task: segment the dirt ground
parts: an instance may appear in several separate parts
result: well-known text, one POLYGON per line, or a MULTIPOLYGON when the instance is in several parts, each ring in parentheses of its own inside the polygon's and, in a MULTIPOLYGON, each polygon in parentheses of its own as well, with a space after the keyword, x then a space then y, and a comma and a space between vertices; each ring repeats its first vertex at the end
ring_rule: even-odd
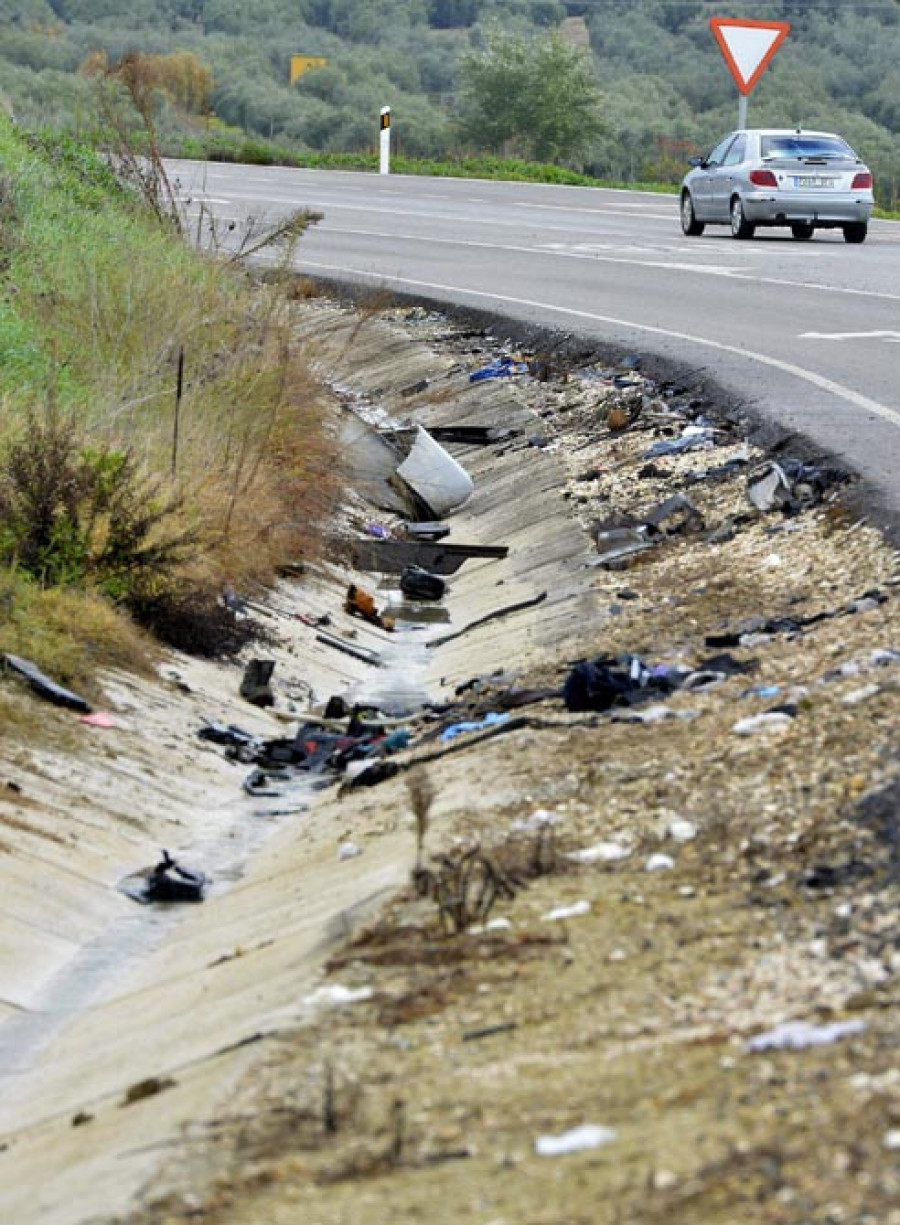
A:
MULTIPOLYGON (((667 400, 645 384, 619 387, 596 371, 522 382, 518 393, 543 421, 539 445, 558 452, 569 471, 568 498, 585 528, 686 492, 704 521, 611 569, 598 566, 594 585, 610 615, 584 629, 583 656, 634 652, 646 662, 696 665, 721 649, 705 640, 735 626, 745 633, 729 651, 747 670, 664 700, 670 716, 646 723, 566 710, 558 696, 518 709, 510 731, 458 738, 456 751, 422 765, 432 790, 422 880, 331 956, 321 990, 332 1005, 265 1048, 215 1117, 188 1127, 129 1222, 140 1225, 197 1220, 213 1225, 388 1225, 424 1221, 480 1225, 900 1225, 900 1056, 897 1019, 900 856, 900 616, 897 556, 873 530, 841 506, 839 489, 797 515, 753 510, 745 486, 759 454, 725 432, 713 448, 647 461, 650 443, 680 434, 687 391, 667 400), (757 731, 734 726, 775 707, 787 707, 757 731), (787 1050, 776 1026, 806 1021, 787 1050), (459 861, 468 849, 475 858, 470 878, 459 861)), ((363 849, 400 829, 415 843, 410 773, 334 803, 333 820, 363 849)), ((531 674, 482 678, 467 694, 475 717, 496 708, 511 685, 561 687, 574 661, 568 652, 531 674)), ((447 322, 404 310, 392 318, 418 339, 436 342, 447 322)), ((453 351, 469 367, 493 354, 488 337, 453 351)), ((420 738, 402 761, 416 762, 436 747, 420 738)))

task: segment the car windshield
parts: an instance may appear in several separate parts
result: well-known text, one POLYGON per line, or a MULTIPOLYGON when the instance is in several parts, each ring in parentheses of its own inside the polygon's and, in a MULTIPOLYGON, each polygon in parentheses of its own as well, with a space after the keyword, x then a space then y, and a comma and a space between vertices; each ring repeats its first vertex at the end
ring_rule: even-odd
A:
POLYGON ((763 159, 780 158, 855 158, 855 154, 845 142, 836 136, 820 136, 796 134, 780 134, 761 137, 761 155, 763 159))

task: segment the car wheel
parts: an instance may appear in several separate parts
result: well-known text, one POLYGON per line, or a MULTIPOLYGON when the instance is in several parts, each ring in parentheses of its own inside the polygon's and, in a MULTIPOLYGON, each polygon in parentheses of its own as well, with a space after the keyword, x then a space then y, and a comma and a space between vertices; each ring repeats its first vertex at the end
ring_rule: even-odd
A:
POLYGON ((814 226, 810 223, 796 223, 791 225, 792 234, 794 239, 800 241, 805 241, 812 238, 814 231, 814 226))
POLYGON ((681 225, 683 232, 686 236, 699 236, 703 234, 706 225, 696 220, 692 199, 688 192, 684 192, 681 201, 681 225))
POLYGON ((733 238, 743 240, 752 238, 755 232, 755 226, 747 220, 740 197, 736 196, 732 199, 730 212, 731 220, 731 230, 733 238))
POLYGON ((861 243, 865 241, 867 234, 867 224, 863 222, 849 223, 843 226, 843 230, 844 238, 847 243, 861 243))

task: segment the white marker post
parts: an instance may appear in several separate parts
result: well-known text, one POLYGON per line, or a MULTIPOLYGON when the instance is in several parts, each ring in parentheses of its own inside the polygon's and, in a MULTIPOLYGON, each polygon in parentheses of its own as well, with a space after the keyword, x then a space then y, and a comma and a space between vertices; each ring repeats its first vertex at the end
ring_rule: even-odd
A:
POLYGON ((380 174, 385 175, 390 173, 390 133, 391 107, 382 107, 380 114, 380 165, 379 170, 380 174))
POLYGON ((711 17, 709 23, 740 93, 739 103, 738 130, 746 130, 747 122, 748 97, 790 29, 790 23, 784 22, 716 17, 711 17))

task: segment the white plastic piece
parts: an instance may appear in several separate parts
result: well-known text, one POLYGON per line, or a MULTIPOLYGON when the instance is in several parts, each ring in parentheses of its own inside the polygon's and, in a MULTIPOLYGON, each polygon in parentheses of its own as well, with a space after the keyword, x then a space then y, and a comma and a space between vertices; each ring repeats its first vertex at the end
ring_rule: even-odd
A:
POLYGON ((674 869, 675 865, 674 859, 669 855, 660 852, 650 855, 645 864, 645 870, 648 872, 654 872, 674 869))
POLYGON ((771 1049, 797 1050, 833 1044, 841 1038, 865 1032, 868 1024, 862 1020, 851 1020, 819 1024, 803 1021, 789 1021, 776 1026, 771 1030, 749 1039, 745 1045, 746 1049, 753 1052, 771 1049))
POLYGON ((584 1124, 558 1135, 540 1135, 535 1142, 535 1152, 541 1156, 558 1156, 596 1148, 611 1142, 618 1137, 615 1129, 593 1124, 584 1124))
POLYGON ((337 1006, 347 1005, 372 999, 373 991, 371 987, 349 988, 339 984, 326 984, 319 988, 305 999, 307 1003, 337 1006))
POLYGON ((871 683, 853 690, 844 695, 842 699, 842 704, 847 705, 855 705, 867 700, 880 692, 880 686, 874 683, 871 683))
POLYGON ((345 861, 359 856, 363 854, 362 848, 352 842, 345 842, 340 845, 338 849, 337 857, 339 861, 345 861))
POLYGON ((474 491, 474 485, 471 478, 458 462, 420 426, 417 430, 415 439, 406 458, 397 469, 397 473, 410 488, 421 497, 438 519, 465 503, 474 491))
POLYGON ((746 736, 773 733, 782 733, 788 730, 793 722, 792 716, 782 712, 766 712, 738 720, 732 727, 732 733, 746 736))
POLYGON ((632 852, 628 846, 614 841, 603 841, 588 847, 569 853, 567 857, 573 861, 585 864, 590 864, 598 862, 611 862, 624 859, 630 856, 632 852))
POLYGON ((586 900, 581 900, 571 905, 560 907, 554 909, 544 915, 543 919, 549 921, 556 921, 585 916, 591 911, 591 904, 586 900))

